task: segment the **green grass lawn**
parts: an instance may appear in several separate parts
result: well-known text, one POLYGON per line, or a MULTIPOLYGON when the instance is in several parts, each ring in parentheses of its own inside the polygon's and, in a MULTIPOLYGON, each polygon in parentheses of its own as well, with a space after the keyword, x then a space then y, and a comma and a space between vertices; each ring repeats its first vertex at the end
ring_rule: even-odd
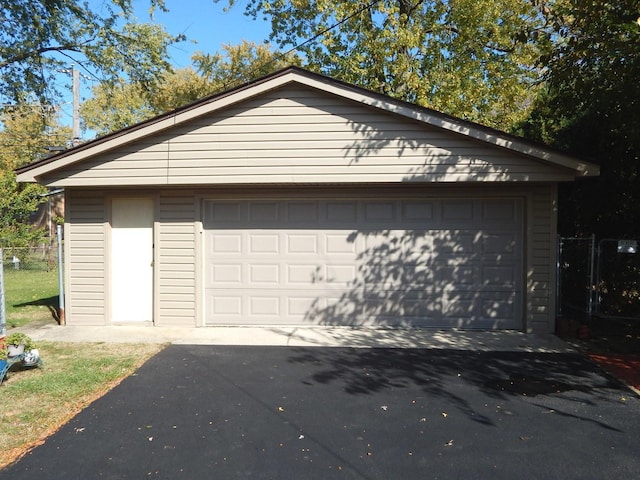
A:
POLYGON ((104 394, 133 372, 143 363, 162 349, 164 345, 144 344, 127 344, 38 342, 40 355, 44 362, 44 367, 11 371, 8 377, 0 387, 0 469, 12 462, 33 447, 41 443, 87 405, 104 394))
MULTIPOLYGON (((44 369, 34 368, 12 371, 0 387, 0 468, 10 463, 41 442, 91 402, 111 389, 153 355, 162 349, 163 345, 129 344, 39 342, 37 346, 44 363, 44 369)), ((54 322, 54 313, 58 305, 58 271, 54 268, 48 271, 45 262, 25 262, 24 267, 17 271, 5 263, 4 276, 7 334, 14 328, 31 323, 54 322)))
MULTIPOLYGON (((64 343, 38 342, 37 346, 45 368, 13 369, 0 387, 0 468, 4 467, 38 444, 91 402, 111 389, 153 355, 162 349, 162 345, 144 344, 64 343)), ((7 272, 5 276, 5 289, 8 333, 15 327, 34 322, 54 321, 49 306, 57 307, 57 272, 19 270, 7 272)))
POLYGON ((58 273, 56 269, 48 271, 44 269, 20 270, 14 270, 5 266, 4 275, 6 320, 7 329, 21 326, 28 323, 52 321, 56 318, 54 314, 58 305, 58 273))

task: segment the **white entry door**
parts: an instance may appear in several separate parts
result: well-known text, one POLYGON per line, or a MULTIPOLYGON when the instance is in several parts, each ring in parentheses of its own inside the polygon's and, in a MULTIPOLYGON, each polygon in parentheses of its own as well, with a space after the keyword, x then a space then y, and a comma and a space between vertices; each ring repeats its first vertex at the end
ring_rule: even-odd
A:
POLYGON ((153 318, 153 238, 154 204, 152 198, 117 198, 112 200, 111 222, 111 322, 151 322, 153 318))

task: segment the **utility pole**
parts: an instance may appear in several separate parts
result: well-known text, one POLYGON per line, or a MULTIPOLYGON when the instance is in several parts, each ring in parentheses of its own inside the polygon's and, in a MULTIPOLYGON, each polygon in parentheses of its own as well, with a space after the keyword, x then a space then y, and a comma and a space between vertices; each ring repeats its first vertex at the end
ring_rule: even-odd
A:
POLYGON ((72 82, 73 102, 73 127, 72 129, 73 139, 72 141, 74 146, 80 144, 80 124, 79 107, 80 103, 79 84, 79 72, 73 64, 71 68, 72 73, 72 77, 73 83, 72 82))

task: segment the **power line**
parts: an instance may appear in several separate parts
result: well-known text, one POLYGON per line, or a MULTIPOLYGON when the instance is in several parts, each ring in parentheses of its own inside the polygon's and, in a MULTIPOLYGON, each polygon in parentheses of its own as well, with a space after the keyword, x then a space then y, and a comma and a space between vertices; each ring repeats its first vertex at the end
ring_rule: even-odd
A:
MULTIPOLYGON (((312 37, 299 44, 298 44, 285 52, 275 56, 275 57, 265 63, 260 65, 249 71, 249 75, 252 76, 257 75, 258 71, 263 69, 273 63, 277 62, 291 53, 316 40, 330 31, 343 24, 352 18, 373 7, 380 0, 374 0, 372 1, 336 23, 318 33, 312 37)), ((226 84, 223 87, 213 92, 214 94, 220 91, 228 89, 232 85, 226 84)))

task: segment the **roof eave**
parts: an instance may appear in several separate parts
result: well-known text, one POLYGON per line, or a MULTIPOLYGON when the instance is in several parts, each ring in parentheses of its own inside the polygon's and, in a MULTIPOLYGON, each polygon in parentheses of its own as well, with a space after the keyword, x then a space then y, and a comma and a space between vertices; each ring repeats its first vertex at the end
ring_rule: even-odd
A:
POLYGON ((219 94, 211 96, 196 102, 68 150, 59 154, 17 169, 17 179, 21 182, 36 182, 41 176, 90 157, 118 147, 237 103, 295 81, 301 84, 357 102, 465 136, 559 166, 573 170, 576 177, 599 176, 599 167, 592 163, 582 161, 541 145, 477 124, 399 100, 296 67, 288 67, 270 75, 219 94))

